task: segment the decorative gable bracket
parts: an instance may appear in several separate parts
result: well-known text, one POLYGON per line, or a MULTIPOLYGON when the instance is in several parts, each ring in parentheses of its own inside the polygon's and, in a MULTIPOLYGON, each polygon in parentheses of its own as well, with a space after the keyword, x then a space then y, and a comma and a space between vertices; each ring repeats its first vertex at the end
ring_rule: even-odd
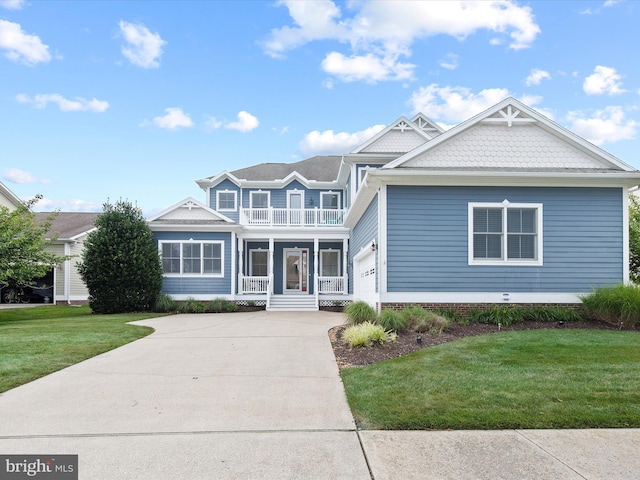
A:
POLYGON ((514 124, 530 123, 534 123, 537 121, 533 118, 529 117, 521 116, 521 111, 515 108, 511 105, 507 105, 506 107, 502 109, 497 112, 498 116, 493 116, 486 118, 481 121, 484 123, 506 123, 509 128, 514 124))

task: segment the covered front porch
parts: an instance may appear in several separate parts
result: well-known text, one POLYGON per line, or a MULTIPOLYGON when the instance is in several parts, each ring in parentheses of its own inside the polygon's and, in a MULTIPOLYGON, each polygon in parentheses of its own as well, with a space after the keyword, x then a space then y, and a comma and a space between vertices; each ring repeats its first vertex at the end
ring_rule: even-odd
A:
POLYGON ((338 303, 348 298, 348 277, 347 270, 348 238, 342 238, 264 238, 238 237, 238 266, 237 298, 241 300, 265 301, 267 309, 283 308, 317 310, 321 304, 328 305, 327 301, 338 303))

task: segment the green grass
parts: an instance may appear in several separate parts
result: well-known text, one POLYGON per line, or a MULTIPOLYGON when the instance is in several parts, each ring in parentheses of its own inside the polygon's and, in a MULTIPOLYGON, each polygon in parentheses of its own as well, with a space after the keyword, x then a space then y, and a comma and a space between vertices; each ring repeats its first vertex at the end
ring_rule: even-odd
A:
POLYGON ((61 306, 42 307, 4 310, 0 310, 0 393, 140 338, 152 333, 153 329, 149 327, 126 325, 127 322, 162 316, 157 313, 120 314, 112 315, 93 315, 89 307, 61 306))
POLYGON ((360 429, 463 429, 640 427, 640 336, 638 332, 570 329, 507 332, 468 338, 419 351, 404 357, 361 368, 346 369, 341 372, 349 403, 360 429))

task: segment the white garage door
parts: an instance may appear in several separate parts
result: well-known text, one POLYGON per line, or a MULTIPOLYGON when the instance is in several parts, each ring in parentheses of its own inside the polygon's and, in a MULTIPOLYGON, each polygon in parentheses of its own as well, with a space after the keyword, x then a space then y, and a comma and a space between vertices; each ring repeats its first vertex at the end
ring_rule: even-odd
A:
POLYGON ((370 251, 359 258, 355 259, 354 266, 354 294, 355 300, 361 300, 366 302, 375 308, 377 300, 376 291, 376 265, 375 260, 376 256, 374 251, 370 251))

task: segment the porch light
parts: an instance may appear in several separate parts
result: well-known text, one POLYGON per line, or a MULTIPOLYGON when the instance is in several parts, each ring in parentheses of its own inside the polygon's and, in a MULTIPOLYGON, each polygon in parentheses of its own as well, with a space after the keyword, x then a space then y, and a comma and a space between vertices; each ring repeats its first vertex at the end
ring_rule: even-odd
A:
POLYGON ((377 247, 377 246, 375 242, 375 240, 373 240, 370 247, 371 249, 371 251, 376 251, 377 247))
POLYGON ((309 198, 309 206, 314 206, 314 202, 313 198, 309 198))

